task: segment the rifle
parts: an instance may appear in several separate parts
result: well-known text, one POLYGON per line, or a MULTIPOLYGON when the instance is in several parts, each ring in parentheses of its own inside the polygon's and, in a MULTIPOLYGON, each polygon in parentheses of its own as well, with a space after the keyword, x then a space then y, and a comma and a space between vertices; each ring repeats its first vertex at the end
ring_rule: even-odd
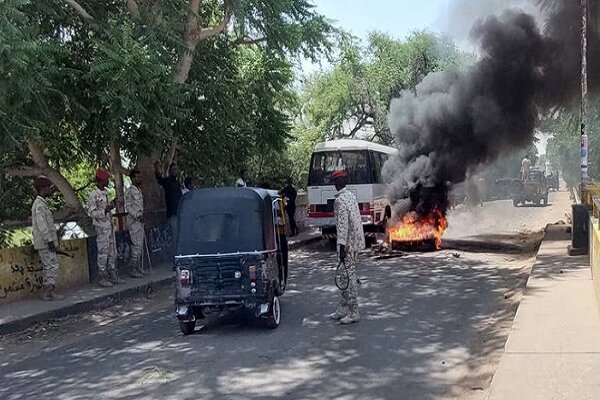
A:
POLYGON ((57 255, 61 255, 70 258, 74 258, 74 255, 57 249, 56 248, 55 252, 57 255))

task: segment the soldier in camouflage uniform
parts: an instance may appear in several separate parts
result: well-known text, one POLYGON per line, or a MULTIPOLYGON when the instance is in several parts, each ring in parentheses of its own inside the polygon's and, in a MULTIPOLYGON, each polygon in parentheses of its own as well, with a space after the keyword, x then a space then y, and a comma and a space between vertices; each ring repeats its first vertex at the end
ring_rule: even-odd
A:
POLYGON ((32 206, 32 228, 34 248, 38 251, 41 261, 43 269, 42 274, 42 282, 43 286, 41 295, 41 299, 46 301, 59 300, 65 299, 64 297, 55 293, 55 287, 58 274, 59 265, 56 250, 58 243, 58 238, 54 222, 53 216, 46 202, 46 198, 50 196, 53 192, 54 188, 50 180, 44 177, 39 177, 35 179, 34 184, 38 194, 32 206))
POLYGON ((106 188, 109 182, 110 176, 109 172, 103 169, 96 170, 96 189, 90 193, 88 204, 88 213, 92 220, 96 231, 97 253, 97 261, 100 278, 99 285, 102 287, 109 287, 119 283, 119 280, 116 268, 116 249, 111 210, 115 207, 110 201, 106 188))
POLYGON ((336 171, 332 175, 337 192, 334 206, 336 222, 338 253, 340 261, 344 261, 348 271, 349 281, 348 287, 340 292, 339 305, 336 311, 330 315, 331 319, 338 321, 344 325, 355 323, 360 321, 360 316, 358 308, 358 289, 359 281, 356 274, 356 264, 359 251, 365 248, 365 244, 364 233, 358 203, 355 195, 346 188, 348 181, 348 174, 344 171, 336 171))
POLYGON ((139 278, 143 277, 143 272, 140 264, 143 249, 144 237, 143 210, 143 196, 140 188, 142 181, 140 171, 134 169, 130 175, 133 184, 125 190, 125 207, 127 214, 127 226, 132 244, 131 251, 130 270, 129 275, 135 278, 139 278))

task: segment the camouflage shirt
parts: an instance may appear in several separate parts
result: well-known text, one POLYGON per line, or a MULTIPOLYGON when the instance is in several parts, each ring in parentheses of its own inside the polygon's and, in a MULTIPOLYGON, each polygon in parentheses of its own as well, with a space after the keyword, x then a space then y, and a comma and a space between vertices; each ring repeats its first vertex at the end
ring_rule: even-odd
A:
POLYGON ((337 239, 337 244, 346 246, 348 251, 359 251, 365 248, 365 244, 364 233, 358 203, 354 194, 345 187, 337 193, 334 205, 336 219, 337 239))
POLYGON ((94 226, 111 227, 112 229, 112 214, 106 211, 106 208, 110 203, 107 191, 97 188, 91 192, 88 201, 87 207, 88 215, 92 218, 94 226))
POLYGON ((58 247, 58 239, 55 227, 53 216, 44 198, 38 195, 32 206, 32 228, 34 249, 39 250, 48 248, 48 243, 52 242, 58 247))
POLYGON ((131 219, 141 222, 144 210, 143 199, 143 195, 140 189, 134 185, 130 185, 125 191, 125 209, 131 219))

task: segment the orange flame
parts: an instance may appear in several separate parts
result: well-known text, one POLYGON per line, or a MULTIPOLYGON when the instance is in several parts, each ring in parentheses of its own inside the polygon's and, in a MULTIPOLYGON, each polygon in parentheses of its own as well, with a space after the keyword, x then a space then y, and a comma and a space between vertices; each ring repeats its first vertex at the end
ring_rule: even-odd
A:
POLYGON ((388 228, 388 235, 389 243, 396 242, 401 242, 422 241, 435 239, 436 249, 441 249, 442 237, 448 226, 447 218, 439 210, 435 210, 431 214, 424 216, 420 216, 415 212, 410 212, 406 214, 397 222, 392 226, 388 228))

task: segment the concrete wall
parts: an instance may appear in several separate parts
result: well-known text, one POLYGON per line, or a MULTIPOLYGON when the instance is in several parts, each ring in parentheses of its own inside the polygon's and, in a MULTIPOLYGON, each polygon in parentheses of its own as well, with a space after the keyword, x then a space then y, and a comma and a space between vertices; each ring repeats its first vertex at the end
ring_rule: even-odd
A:
MULTIPOLYGON (((42 288, 41 263, 37 253, 32 246, 20 247, 0 250, 0 304, 33 296, 42 288)), ((60 290, 89 283, 89 271, 87 257, 87 239, 78 239, 60 242, 60 250, 73 254, 74 258, 59 256, 59 274, 57 286, 60 290)))
POLYGON ((590 221, 590 242, 589 240, 590 246, 589 251, 590 263, 594 285, 596 293, 596 297, 600 306, 600 227, 597 218, 591 216, 590 221))

